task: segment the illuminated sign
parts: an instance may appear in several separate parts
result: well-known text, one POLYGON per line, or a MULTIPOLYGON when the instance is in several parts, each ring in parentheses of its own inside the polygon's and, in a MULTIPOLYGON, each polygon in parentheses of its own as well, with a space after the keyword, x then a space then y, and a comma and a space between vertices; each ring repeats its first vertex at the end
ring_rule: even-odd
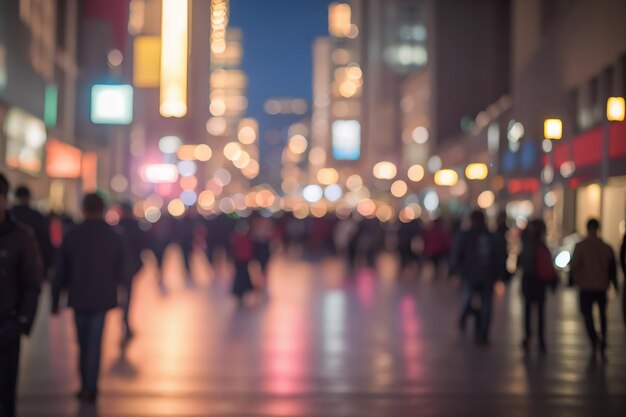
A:
POLYGON ((133 86, 143 88, 155 88, 159 87, 160 77, 160 65, 161 41, 159 36, 139 36, 134 39, 133 86))
POLYGON ((91 93, 91 121, 96 124, 127 125, 131 123, 133 119, 133 88, 129 85, 93 85, 91 93))
POLYGON ((160 94, 160 114, 165 117, 183 117, 187 112, 187 81, 188 47, 188 0, 162 0, 161 61, 160 94))
POLYGON ((81 176, 83 188, 83 192, 95 192, 97 188, 97 154, 94 152, 84 152, 82 159, 81 176))
POLYGON ((357 160, 360 158, 361 148, 361 124, 356 120, 335 120, 332 125, 332 151, 333 157, 337 160, 357 160))
POLYGON ((43 121, 28 113, 20 109, 12 108, 7 113, 5 124, 5 134, 7 139, 6 150, 6 165, 11 168, 19 169, 30 174, 36 175, 40 173, 42 166, 43 152, 46 139, 46 129, 43 121))
POLYGON ((56 126, 57 120, 58 96, 58 87, 54 84, 48 84, 45 89, 44 112, 44 122, 47 127, 52 127, 56 126))
POLYGON ((77 179, 81 177, 82 153, 79 149, 55 139, 49 139, 46 144, 46 175, 51 178, 77 179))

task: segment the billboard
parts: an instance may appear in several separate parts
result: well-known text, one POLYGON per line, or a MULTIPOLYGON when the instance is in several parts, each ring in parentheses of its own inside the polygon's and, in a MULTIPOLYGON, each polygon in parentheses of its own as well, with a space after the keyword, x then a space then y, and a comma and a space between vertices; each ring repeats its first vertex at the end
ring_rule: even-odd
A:
POLYGON ((42 120, 23 110, 13 107, 7 113, 4 129, 7 141, 6 146, 6 163, 8 167, 21 170, 32 175, 37 175, 41 172, 44 148, 47 136, 45 125, 42 120))
POLYGON ((361 124, 356 120, 337 120, 332 123, 332 154, 335 160, 357 160, 360 158, 361 150, 361 124))

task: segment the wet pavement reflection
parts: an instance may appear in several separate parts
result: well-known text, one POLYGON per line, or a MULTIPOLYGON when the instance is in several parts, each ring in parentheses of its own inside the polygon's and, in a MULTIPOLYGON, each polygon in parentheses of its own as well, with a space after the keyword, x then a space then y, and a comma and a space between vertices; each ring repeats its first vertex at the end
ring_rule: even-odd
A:
POLYGON ((417 276, 399 277, 393 256, 382 256, 377 269, 362 269, 349 279, 342 260, 330 258, 309 262, 279 254, 270 263, 267 285, 239 309, 229 296, 231 268, 222 264, 211 268, 199 256, 192 265, 197 284, 193 289, 185 285, 179 253, 169 252, 164 273, 167 293, 159 291, 153 264, 148 264, 137 281, 132 317, 137 334, 128 344, 122 344, 121 313, 113 310, 107 318, 102 364, 101 391, 97 406, 81 406, 72 395, 78 388, 76 361, 77 349, 70 310, 55 318, 49 317, 47 299, 42 303, 33 337, 24 343, 19 400, 20 416, 395 416, 620 416, 626 408, 626 337, 617 299, 611 299, 609 311, 609 347, 606 361, 591 361, 582 322, 578 315, 575 291, 563 288, 547 304, 548 354, 543 357, 535 350, 525 357, 519 346, 522 336, 520 293, 516 282, 495 297, 492 342, 488 347, 475 347, 470 336, 461 334, 456 325, 460 299, 458 282, 433 278, 428 268, 417 276))

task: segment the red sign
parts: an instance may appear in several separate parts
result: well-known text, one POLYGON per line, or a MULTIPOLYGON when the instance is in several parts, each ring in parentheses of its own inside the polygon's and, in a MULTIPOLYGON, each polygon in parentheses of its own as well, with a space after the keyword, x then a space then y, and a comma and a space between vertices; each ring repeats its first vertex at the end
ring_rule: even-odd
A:
POLYGON ((78 179, 81 175, 81 164, 82 152, 77 148, 55 139, 49 139, 46 144, 46 175, 51 178, 72 179, 78 179))

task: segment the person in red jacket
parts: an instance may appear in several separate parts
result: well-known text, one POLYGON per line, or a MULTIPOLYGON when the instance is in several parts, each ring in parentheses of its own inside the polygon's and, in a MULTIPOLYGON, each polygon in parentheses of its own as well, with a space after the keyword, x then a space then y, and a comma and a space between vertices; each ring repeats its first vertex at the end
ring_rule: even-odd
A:
POLYGON ((449 231, 445 227, 442 218, 436 218, 433 222, 425 231, 424 236, 424 254, 432 263, 434 267, 434 277, 438 279, 441 273, 441 269, 447 261, 451 251, 453 238, 449 231))
POLYGON ((247 220, 241 219, 237 221, 233 236, 231 238, 232 252, 235 265, 235 276, 233 284, 232 293, 237 298, 239 306, 243 305, 244 299, 246 294, 254 290, 248 268, 250 262, 254 257, 254 244, 249 233, 250 229, 247 220))

